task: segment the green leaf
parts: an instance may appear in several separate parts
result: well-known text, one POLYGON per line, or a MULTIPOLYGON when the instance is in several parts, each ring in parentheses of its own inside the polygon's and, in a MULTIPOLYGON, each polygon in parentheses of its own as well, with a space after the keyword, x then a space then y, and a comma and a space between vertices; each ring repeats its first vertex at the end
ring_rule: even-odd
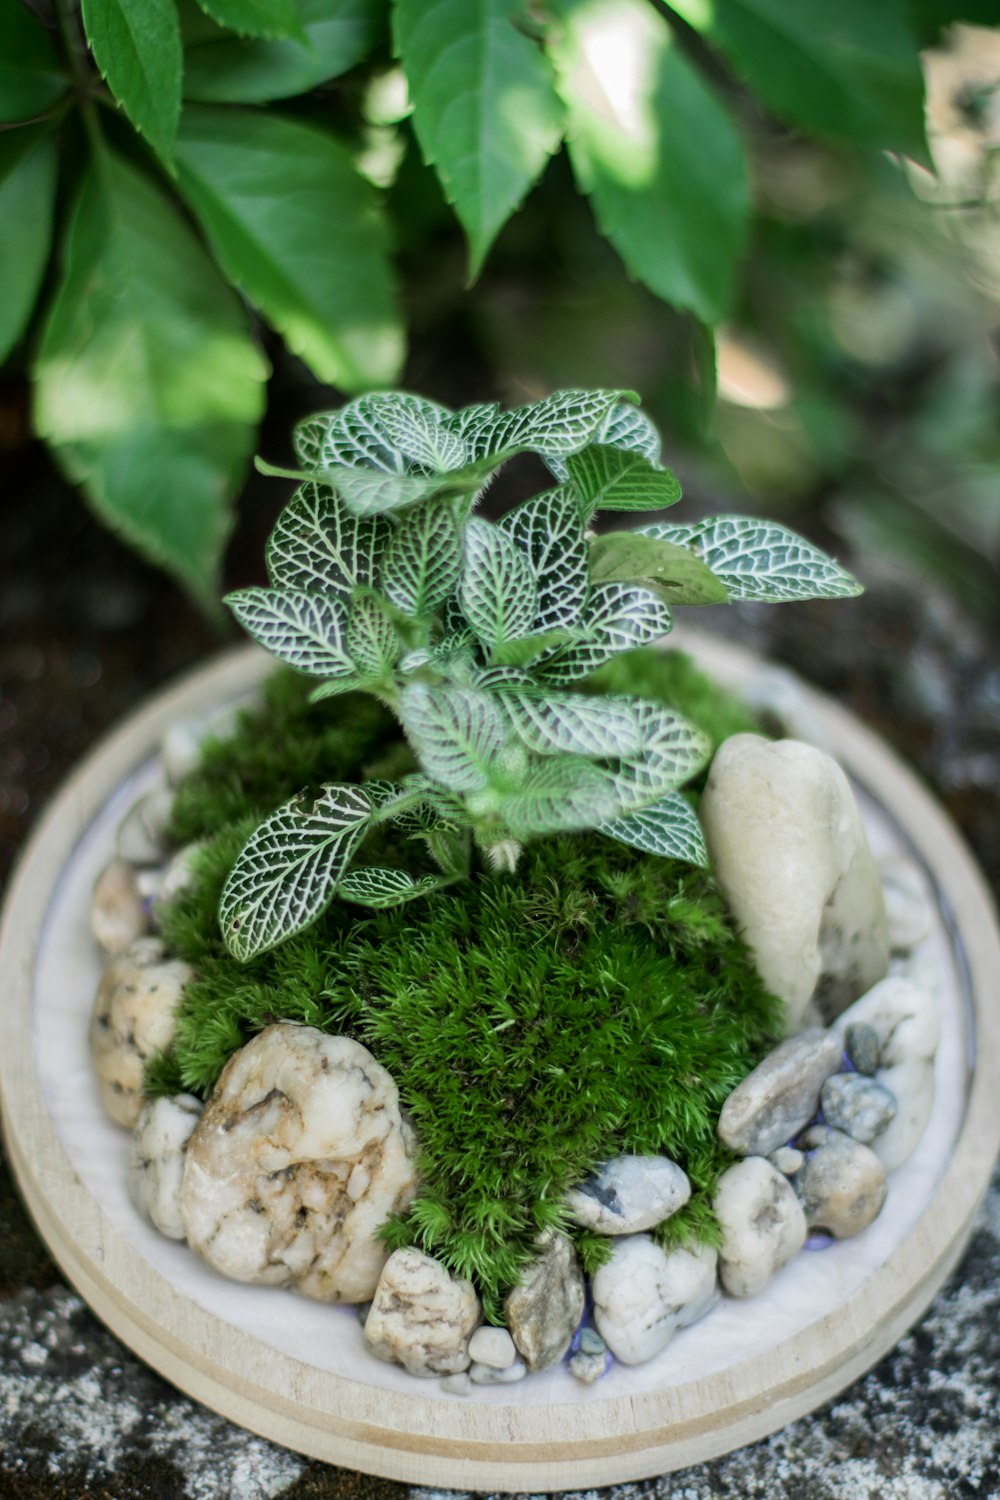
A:
POLYGON ((528 560, 534 577, 537 599, 532 634, 571 630, 579 620, 589 586, 587 545, 576 498, 568 488, 562 488, 533 497, 507 513, 497 524, 528 560))
POLYGON ((241 851, 223 889, 219 911, 222 934, 229 949, 242 963, 270 949, 318 919, 329 903, 358 843, 370 825, 372 806, 363 791, 355 786, 327 784, 316 797, 302 792, 263 821, 241 851))
POLYGON ((487 522, 475 519, 467 522, 464 531, 464 563, 461 582, 460 599, 463 612, 488 655, 509 641, 530 633, 537 613, 537 593, 529 562, 504 532, 487 522))
POLYGON ((599 831, 611 838, 647 853, 704 867, 708 866, 708 857, 700 824, 696 814, 683 795, 674 791, 659 801, 639 811, 600 825, 599 831))
POLYGON ((580 637, 573 643, 560 648, 538 668, 539 677, 555 686, 582 679, 618 654, 652 643, 673 628, 670 611, 655 592, 638 585, 619 583, 602 583, 594 586, 579 627, 580 637))
POLYGON ((640 753, 643 739, 642 720, 629 699, 582 695, 542 696, 534 692, 503 692, 500 702, 519 738, 533 753, 547 755, 568 753, 589 758, 616 759, 640 753))
POLYGON ((838 0, 834 6, 827 0, 735 0, 670 0, 671 8, 721 49, 735 69, 774 114, 807 131, 864 146, 910 152, 926 162, 922 76, 916 39, 902 0, 838 0))
POLYGON ((45 125, 36 127, 26 126, 0 134, 0 263, 3 267, 3 296, 0 300, 0 365, 24 333, 36 301, 50 253, 55 206, 57 171, 55 143, 45 125))
POLYGON ((508 641, 493 650, 491 660, 495 665, 476 679, 483 684, 504 680, 498 673, 517 672, 521 668, 560 645, 574 638, 570 630, 560 629, 537 632, 508 641))
POLYGON ((582 515, 587 522, 596 510, 625 511, 659 510, 671 506, 681 498, 680 484, 672 472, 654 465, 642 455, 609 445, 599 444, 589 446, 565 461, 570 481, 582 505, 582 515))
POLYGON ((341 879, 337 889, 337 896, 341 899, 375 909, 383 909, 397 906, 441 888, 450 882, 437 876, 429 875, 414 877, 399 869, 375 867, 356 867, 341 879))
POLYGON ((730 596, 725 586, 702 559, 690 548, 656 538, 645 532, 616 532, 595 537, 590 544, 590 571, 593 582, 639 582, 657 592, 667 603, 692 605, 728 602, 730 596))
POLYGON ((774 602, 855 597, 863 591, 862 586, 823 551, 784 526, 754 517, 718 516, 686 526, 653 523, 638 529, 638 534, 691 548, 725 586, 731 598, 774 602))
POLYGON ((407 615, 421 617, 435 613, 454 590, 461 576, 463 557, 461 533, 451 507, 430 504, 411 512, 397 523, 385 551, 380 582, 381 589, 387 599, 407 615))
POLYGON ((597 826, 616 811, 613 789, 600 769, 586 760, 563 756, 545 761, 530 772, 520 787, 502 798, 499 813, 510 832, 520 840, 558 831, 578 831, 597 826))
POLYGON ((216 571, 229 528, 227 502, 241 483, 263 405, 267 365, 248 333, 245 313, 236 295, 226 286, 178 212, 142 174, 109 153, 85 180, 72 214, 64 258, 64 278, 48 316, 35 369, 35 428, 51 443, 68 475, 83 486, 97 513, 146 556, 172 570, 199 598, 217 605, 216 571))
POLYGON ((193 106, 185 112, 176 149, 181 189, 202 224, 223 267, 319 379, 351 390, 394 379, 403 356, 403 338, 388 253, 387 232, 370 187, 356 174, 348 151, 329 135, 308 125, 267 114, 193 106))
POLYGON ((739 137, 724 108, 676 46, 672 30, 646 0, 559 0, 549 43, 569 117, 569 152, 580 189, 591 196, 598 223, 633 275, 666 301, 714 325, 730 311, 734 295, 736 263, 744 247, 749 217, 747 170, 739 137))
MULTIPOLYGON (((636 406, 627 401, 611 407, 593 432, 590 443, 606 445, 640 455, 655 467, 660 467, 661 440, 657 430, 649 417, 636 406)), ((564 484, 569 478, 568 459, 556 454, 543 452, 541 456, 552 473, 564 484)))
POLYGON ((82 14, 87 36, 99 70, 136 129, 145 137, 167 164, 171 163, 181 104, 183 58, 179 24, 173 0, 82 0, 82 14))
POLYGON ((293 37, 301 41, 306 41, 295 0, 197 0, 200 7, 217 24, 242 36, 268 39, 293 37))
POLYGON ((394 11, 394 47, 405 68, 413 110, 413 124, 426 161, 435 167, 447 200, 452 203, 469 239, 472 278, 478 274, 491 243, 560 145, 564 114, 554 91, 551 71, 539 47, 518 26, 523 14, 522 0, 439 0, 431 6, 424 0, 396 0, 394 11))
POLYGON ((28 120, 42 114, 59 101, 66 92, 69 81, 62 72, 58 56, 47 31, 35 15, 19 0, 0 5, 0 123, 28 120))
POLYGON ((574 453, 594 440, 595 434, 613 411, 624 401, 639 402, 635 392, 569 389, 556 392, 540 401, 504 411, 497 406, 483 406, 453 417, 449 425, 460 434, 465 444, 468 460, 472 462, 487 458, 501 459, 525 451, 532 451, 559 459, 574 453))
POLYGON ((448 408, 420 397, 401 392, 384 392, 357 398, 336 411, 317 413, 297 425, 292 436, 297 458, 307 469, 326 470, 356 468, 396 475, 405 473, 408 462, 405 451, 425 451, 428 431, 442 426, 452 415, 448 408))
POLYGON ((306 93, 319 84, 341 76, 369 54, 384 30, 384 10, 380 0, 297 0, 305 40, 281 39, 268 41, 239 39, 206 20, 185 26, 184 89, 186 98, 207 103, 262 103, 306 93))
POLYGON ((404 728, 424 771, 451 790, 465 792, 481 790, 486 787, 492 762, 505 744, 508 731, 501 711, 487 694, 462 687, 428 687, 422 684, 411 684, 402 693, 400 715, 404 728))
POLYGON ((359 586, 374 584, 378 561, 391 538, 391 524, 382 517, 359 518, 347 509, 329 487, 311 482, 300 487, 280 515, 268 541, 266 555, 269 579, 274 588, 322 593, 339 592, 350 597, 359 586))
POLYGON ((354 600, 351 609, 346 638, 347 651, 358 672, 369 680, 378 681, 388 673, 400 654, 401 642, 394 624, 382 602, 373 594, 362 592, 354 600))
POLYGON ((660 800, 667 793, 685 784, 706 764, 712 752, 712 743, 706 735, 687 720, 658 704, 641 700, 633 700, 641 737, 641 747, 639 753, 622 755, 618 769, 603 770, 615 792, 619 813, 640 810, 660 800))
POLYGON ((278 591, 254 587, 228 594, 224 600, 248 634, 281 662, 307 675, 327 677, 340 677, 354 674, 355 666, 346 643, 347 619, 342 605, 335 599, 289 590, 278 591))

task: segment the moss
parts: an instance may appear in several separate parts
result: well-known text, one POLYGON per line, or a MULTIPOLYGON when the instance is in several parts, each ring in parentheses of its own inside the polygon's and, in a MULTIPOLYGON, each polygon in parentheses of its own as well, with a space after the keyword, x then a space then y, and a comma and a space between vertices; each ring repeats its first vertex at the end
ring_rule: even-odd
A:
MULTIPOLYGON (((221 944, 215 913, 221 885, 258 812, 286 798, 301 781, 348 777, 392 750, 385 724, 359 718, 347 697, 307 714, 285 681, 265 714, 250 717, 230 747, 216 746, 184 791, 176 822, 190 839, 218 829, 198 857, 195 885, 166 914, 165 937, 198 971, 182 1003, 175 1048, 149 1068, 146 1087, 155 1094, 182 1087, 206 1096, 232 1051, 273 1020, 290 1019, 359 1038, 392 1073, 421 1140, 421 1191, 407 1215, 386 1226, 389 1245, 417 1244, 478 1284, 488 1316, 497 1317, 540 1229, 564 1225, 564 1191, 610 1153, 665 1153, 684 1164, 695 1188, 690 1206, 660 1236, 669 1244, 714 1239, 710 1192, 729 1159, 716 1140, 714 1126, 724 1097, 770 1045, 777 1023, 776 1003, 763 987, 707 873, 645 855, 594 835, 548 839, 528 847, 514 876, 480 876, 458 888, 390 912, 368 912, 335 901, 319 924, 245 966, 235 963, 221 944), (280 749, 296 739, 293 780, 283 779, 280 749), (317 760, 327 740, 339 743, 334 771, 317 760), (245 764, 256 778, 250 794, 236 784, 245 764)), ((705 725, 736 722, 735 711, 708 707, 705 685, 684 670, 680 676, 705 725)), ((586 1266, 595 1267, 605 1250, 596 1237, 572 1228, 586 1266)), ((648 696, 655 672, 653 662, 643 664, 641 686, 648 696)))

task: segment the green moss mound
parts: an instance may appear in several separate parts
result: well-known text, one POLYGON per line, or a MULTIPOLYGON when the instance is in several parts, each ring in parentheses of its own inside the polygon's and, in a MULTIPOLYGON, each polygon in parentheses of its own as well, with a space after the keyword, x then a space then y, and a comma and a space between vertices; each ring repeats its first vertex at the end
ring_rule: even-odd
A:
MULTIPOLYGON (((647 856, 594 835, 550 839, 528 847, 514 876, 479 875, 466 885, 391 912, 369 912, 336 901, 317 925, 248 965, 236 964, 220 943, 216 904, 229 867, 260 814, 312 781, 351 778, 406 757, 387 718, 365 700, 343 698, 309 710, 301 678, 270 683, 263 712, 248 714, 231 742, 214 744, 178 798, 173 830, 187 838, 206 838, 195 885, 165 915, 165 939, 198 970, 183 1002, 175 1047, 147 1070, 148 1091, 208 1093, 232 1052, 265 1026, 281 1018, 356 1037, 390 1070, 419 1135, 421 1190, 409 1212, 385 1230, 392 1248, 415 1243, 478 1284, 488 1316, 497 1318, 540 1229, 569 1227, 590 1270, 610 1251, 610 1241, 565 1225, 564 1192, 608 1155, 623 1151, 667 1154, 685 1165, 694 1189, 690 1205, 657 1231, 666 1245, 718 1237, 710 1206, 711 1189, 730 1159, 713 1130, 723 1100, 772 1043, 779 1017, 705 872, 647 856)), ((686 663, 659 652, 641 656, 641 692, 673 702, 716 737, 753 723, 686 663)))

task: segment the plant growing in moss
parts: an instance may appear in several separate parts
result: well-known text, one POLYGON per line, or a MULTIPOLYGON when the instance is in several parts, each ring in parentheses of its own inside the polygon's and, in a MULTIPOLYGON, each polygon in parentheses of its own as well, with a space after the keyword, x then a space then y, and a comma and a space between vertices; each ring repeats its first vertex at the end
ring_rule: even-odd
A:
POLYGON ((759 519, 721 516, 682 526, 658 521, 632 531, 591 534, 596 511, 661 511, 681 498, 677 479, 659 463, 659 437, 629 391, 570 390, 510 411, 483 404, 456 411, 398 391, 367 397, 302 422, 294 433, 302 483, 278 521, 266 549, 271 588, 243 589, 226 600, 249 633, 281 661, 318 680, 316 700, 356 690, 373 695, 399 719, 418 764, 414 773, 358 785, 328 780, 279 807, 255 830, 233 866, 219 905, 224 938, 235 956, 246 961, 313 923, 335 896, 372 908, 392 907, 465 879, 477 849, 494 869, 513 869, 524 846, 543 835, 588 831, 659 856, 703 865, 706 855, 697 819, 681 789, 706 763, 709 742, 692 724, 663 704, 615 693, 581 693, 579 685, 617 656, 667 634, 674 606, 746 599, 842 598, 859 592, 856 582, 826 555, 784 528, 759 519), (491 524, 475 514, 476 502, 501 464, 525 451, 541 456, 558 483, 491 524), (360 848, 387 825, 425 845, 433 866, 424 872, 358 858, 360 848))

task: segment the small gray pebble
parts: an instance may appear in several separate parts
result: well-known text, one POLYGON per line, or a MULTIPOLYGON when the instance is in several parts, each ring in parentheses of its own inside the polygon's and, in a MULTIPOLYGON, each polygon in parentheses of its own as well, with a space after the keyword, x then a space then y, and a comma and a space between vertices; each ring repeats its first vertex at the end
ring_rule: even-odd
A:
POLYGON ((441 1389, 451 1394, 463 1396, 468 1395, 472 1389, 468 1373, 460 1372, 443 1377, 440 1382, 441 1389))
POLYGON ((785 1176, 792 1176, 802 1167, 805 1158, 800 1150, 786 1146, 782 1146, 768 1156, 769 1163, 785 1176))
POLYGON ((515 1382, 523 1378, 527 1372, 527 1366, 522 1359, 516 1358, 513 1363, 504 1369, 498 1369, 492 1366, 474 1362, 469 1368, 468 1375, 472 1382, 481 1385, 503 1384, 515 1382))
POLYGON ((579 1351, 588 1355, 604 1355, 607 1351, 607 1344, 596 1330, 590 1327, 586 1327, 581 1330, 579 1341, 579 1351))
POLYGON ((879 1044, 878 1035, 874 1028, 866 1023, 857 1022, 851 1024, 846 1028, 844 1040, 847 1057, 858 1073, 867 1076, 873 1076, 877 1070, 879 1062, 879 1044))
POLYGON ((572 1356, 569 1362, 569 1368, 572 1375, 577 1379, 587 1384, 591 1384, 603 1376, 608 1366, 608 1358, 606 1353, 586 1353, 581 1350, 572 1356))
POLYGON ((897 1113, 897 1102, 891 1091, 873 1080, 858 1074, 838 1074, 829 1079, 822 1090, 821 1101, 824 1117, 830 1126, 865 1144, 871 1142, 887 1128, 897 1113))

